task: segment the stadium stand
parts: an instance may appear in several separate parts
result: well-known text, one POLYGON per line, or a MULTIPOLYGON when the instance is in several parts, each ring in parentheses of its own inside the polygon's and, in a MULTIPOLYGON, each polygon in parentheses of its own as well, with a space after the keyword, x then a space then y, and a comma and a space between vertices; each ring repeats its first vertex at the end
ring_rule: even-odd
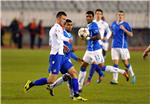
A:
MULTIPOLYGON (((48 44, 48 35, 49 27, 52 26, 55 21, 55 16, 58 11, 66 11, 68 15, 69 18, 72 19, 75 29, 74 27, 73 33, 76 34, 79 27, 85 27, 86 25, 85 16, 85 12, 88 10, 97 10, 95 9, 100 8, 104 11, 104 15, 107 21, 110 25, 115 18, 115 13, 120 9, 125 11, 127 15, 126 16, 126 20, 131 24, 134 29, 134 33, 135 35, 133 40, 128 43, 132 46, 143 46, 149 44, 150 44, 150 1, 70 1, 48 1, 44 0, 38 1, 32 1, 28 0, 24 1, 19 0, 17 1, 12 1, 2 0, 1 3, 1 18, 3 22, 4 22, 6 26, 9 26, 11 21, 16 17, 21 18, 26 26, 27 26, 30 21, 34 18, 36 18, 36 21, 43 20, 43 24, 46 28, 47 38, 45 38, 44 44, 48 44)), ((29 39, 28 35, 25 35, 24 39, 24 43, 27 44, 29 39)), ((78 45, 81 44, 77 42, 77 36, 75 36, 76 40, 74 45, 78 45)))
POLYGON ((117 1, 119 2, 115 1, 3 1, 1 2, 2 6, 2 18, 8 25, 14 17, 16 17, 20 16, 20 13, 23 13, 22 18, 24 18, 24 22, 27 23, 34 17, 38 18, 37 19, 37 20, 42 19, 44 20, 44 25, 47 26, 52 25, 54 16, 52 15, 56 14, 57 11, 62 10, 67 11, 67 12, 70 16, 71 19, 76 23, 75 26, 82 26, 86 25, 81 21, 84 21, 85 18, 83 14, 88 10, 94 10, 98 8, 104 9, 103 10, 106 16, 108 23, 111 23, 113 20, 114 14, 117 10, 121 9, 125 11, 127 14, 127 19, 131 24, 132 22, 133 27, 137 28, 141 28, 150 27, 149 17, 150 11, 150 1, 117 1), (52 22, 50 22, 51 20, 52 18, 52 22), (133 14, 134 12, 134 16, 133 14))

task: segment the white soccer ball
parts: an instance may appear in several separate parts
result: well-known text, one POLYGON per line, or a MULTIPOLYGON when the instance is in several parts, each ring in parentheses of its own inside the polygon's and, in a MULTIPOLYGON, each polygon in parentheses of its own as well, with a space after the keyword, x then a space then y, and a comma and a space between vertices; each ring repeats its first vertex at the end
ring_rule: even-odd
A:
POLYGON ((90 34, 88 29, 86 28, 80 28, 78 31, 78 36, 83 39, 89 36, 89 34, 90 34))

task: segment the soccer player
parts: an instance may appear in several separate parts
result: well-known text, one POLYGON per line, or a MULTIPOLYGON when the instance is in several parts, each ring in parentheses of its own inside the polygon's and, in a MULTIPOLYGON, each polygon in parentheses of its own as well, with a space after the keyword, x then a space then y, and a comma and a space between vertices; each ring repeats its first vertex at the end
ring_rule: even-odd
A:
MULTIPOLYGON (((129 62, 130 56, 128 48, 128 37, 133 37, 132 29, 130 25, 125 21, 125 15, 124 11, 120 10, 121 11, 118 11, 116 16, 117 20, 113 22, 111 26, 112 30, 112 45, 111 54, 114 65, 114 67, 118 68, 119 59, 121 58, 124 64, 127 69, 127 70, 130 74, 130 75, 132 78, 132 83, 135 83, 136 79, 134 72, 133 72, 131 64, 129 62)), ((118 82, 118 73, 114 73, 113 76, 113 81, 112 79, 111 84, 117 84, 118 82)))
POLYGON ((57 13, 56 18, 56 22, 51 29, 49 33, 50 40, 51 50, 49 60, 49 67, 48 72, 49 70, 49 74, 48 78, 43 78, 33 81, 28 80, 24 87, 24 91, 26 92, 31 88, 34 86, 39 86, 47 84, 52 84, 56 81, 59 71, 63 73, 67 73, 68 72, 71 76, 72 80, 71 78, 74 94, 73 100, 77 100, 86 101, 88 100, 84 98, 79 95, 78 83, 77 72, 70 61, 64 55, 63 49, 64 45, 64 41, 72 42, 72 39, 67 39, 69 38, 64 37, 63 30, 64 24, 66 20, 67 16, 67 14, 65 12, 61 11, 57 13), (63 69, 65 70, 60 70, 63 69))
POLYGON ((90 34, 89 37, 86 38, 87 42, 87 49, 83 57, 83 61, 84 61, 82 65, 81 66, 79 76, 79 90, 81 93, 83 85, 86 75, 86 69, 89 64, 94 64, 92 63, 98 64, 100 68, 104 71, 111 72, 118 72, 125 76, 127 81, 129 80, 128 77, 128 75, 125 70, 122 70, 118 68, 116 68, 112 66, 107 66, 109 65, 105 66, 104 63, 104 58, 102 54, 102 47, 99 42, 100 37, 98 25, 94 22, 93 23, 94 16, 94 12, 92 11, 87 11, 86 14, 86 20, 88 24, 87 27, 88 29, 90 34))
MULTIPOLYGON (((107 22, 105 20, 104 22, 103 10, 100 9, 96 9, 95 13, 96 17, 97 18, 93 21, 97 23, 101 37, 101 41, 100 39, 99 41, 102 46, 102 51, 104 58, 106 57, 106 53, 108 50, 108 44, 109 46, 108 39, 109 39, 111 35, 111 31, 107 22)), ((100 70, 99 69, 98 65, 94 64, 92 64, 90 68, 88 79, 86 82, 86 84, 89 84, 90 83, 92 78, 95 71, 96 69, 96 71, 99 75, 99 79, 97 80, 97 84, 98 82, 99 84, 104 76, 103 72, 100 70)))
POLYGON ((146 56, 147 58, 149 51, 150 53, 150 45, 144 50, 143 54, 143 58, 146 59, 146 56))
MULTIPOLYGON (((68 81, 68 83, 70 91, 70 97, 73 97, 73 91, 71 83, 71 80, 69 79, 71 79, 69 74, 67 74, 69 73, 65 74, 61 77, 56 80, 53 84, 49 85, 47 89, 50 91, 50 95, 53 96, 54 96, 53 89, 58 86, 62 84, 64 82, 68 81)), ((67 49, 63 51, 66 51, 64 52, 66 57, 70 60, 71 63, 70 57, 71 58, 75 60, 75 61, 82 62, 82 59, 81 59, 74 54, 73 49, 73 43, 71 43, 64 41, 64 44, 66 48, 67 49)), ((65 27, 64 31, 64 35, 65 37, 73 40, 73 37, 71 33, 73 25, 71 20, 69 19, 67 19, 65 23, 64 29, 65 27)), ((64 70, 63 68, 62 70, 64 70)))

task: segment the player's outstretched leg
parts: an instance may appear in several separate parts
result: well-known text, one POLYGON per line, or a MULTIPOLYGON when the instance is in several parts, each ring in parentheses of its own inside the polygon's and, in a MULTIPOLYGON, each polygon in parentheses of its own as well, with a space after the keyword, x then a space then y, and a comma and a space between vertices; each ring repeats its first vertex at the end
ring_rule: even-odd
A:
POLYGON ((129 81, 129 77, 128 73, 124 70, 117 68, 116 68, 112 66, 103 66, 102 69, 104 71, 110 72, 117 73, 117 72, 122 74, 126 79, 126 81, 129 81))
POLYGON ((54 97, 54 93, 53 89, 58 86, 62 84, 64 82, 69 80, 70 79, 71 79, 70 75, 67 73, 65 74, 61 77, 56 80, 53 84, 47 85, 47 89, 52 97, 53 95, 54 97))
POLYGON ((48 83, 47 80, 47 78, 42 78, 38 80, 31 82, 33 81, 28 80, 24 87, 24 91, 25 93, 31 88, 34 86, 39 86, 44 85, 48 83))
POLYGON ((96 69, 95 69, 99 76, 98 81, 97 79, 97 84, 101 83, 102 79, 103 79, 104 75, 102 71, 98 65, 95 66, 97 66, 96 69))
POLYGON ((133 71, 131 64, 129 64, 125 67, 127 67, 127 71, 129 72, 132 79, 131 82, 133 84, 135 84, 136 80, 136 77, 133 71))
POLYGON ((71 78, 71 83, 74 94, 73 99, 75 101, 79 100, 82 101, 86 101, 88 100, 84 98, 79 95, 79 85, 77 76, 77 72, 74 67, 71 67, 68 72, 70 74, 72 79, 71 78))
MULTIPOLYGON (((117 85, 118 83, 118 72, 114 73, 113 74, 113 78, 111 82, 109 83, 112 84, 117 85)), ((116 64, 112 65, 116 68, 118 68, 118 64, 116 64)))
POLYGON ((89 85, 91 81, 95 71, 96 67, 95 63, 94 65, 93 63, 90 68, 90 69, 87 81, 86 80, 85 85, 89 85))
POLYGON ((79 90, 78 79, 76 78, 72 78, 72 86, 74 93, 73 101, 74 100, 75 101, 79 100, 83 101, 87 101, 88 100, 84 98, 79 95, 79 90))
POLYGON ((82 88, 85 80, 86 74, 86 68, 81 66, 78 79, 79 85, 79 92, 82 92, 82 88))

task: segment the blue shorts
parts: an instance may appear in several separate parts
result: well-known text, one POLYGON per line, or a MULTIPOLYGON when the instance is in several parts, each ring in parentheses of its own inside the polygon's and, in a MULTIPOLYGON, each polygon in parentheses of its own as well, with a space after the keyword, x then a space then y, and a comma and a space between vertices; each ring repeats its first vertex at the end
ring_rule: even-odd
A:
POLYGON ((54 74, 58 74, 59 72, 59 71, 63 74, 67 73, 69 69, 73 66, 71 62, 70 62, 68 58, 63 55, 55 54, 57 55, 50 55, 49 60, 49 65, 48 72, 54 74))

